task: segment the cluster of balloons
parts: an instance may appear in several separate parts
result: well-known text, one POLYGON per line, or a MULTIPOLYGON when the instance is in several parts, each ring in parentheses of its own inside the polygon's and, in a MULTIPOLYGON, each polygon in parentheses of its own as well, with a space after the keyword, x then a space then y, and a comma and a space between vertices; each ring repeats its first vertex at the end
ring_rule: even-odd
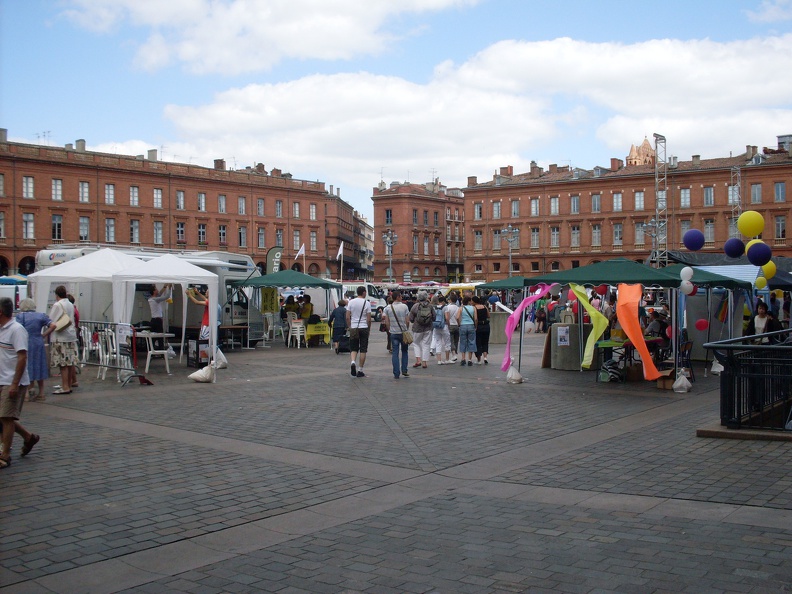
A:
POLYGON ((680 291, 686 295, 691 296, 696 294, 698 289, 692 282, 694 272, 693 268, 686 266, 680 270, 680 274, 681 282, 679 287, 680 291))
MULTIPOLYGON (((772 261, 772 251, 769 245, 758 239, 753 239, 744 244, 740 238, 730 238, 724 245, 724 251, 728 257, 738 258, 745 253, 748 259, 753 265, 761 267, 763 276, 757 277, 755 285, 759 290, 767 287, 767 281, 776 275, 776 266, 772 261)), ((765 224, 764 218, 758 211, 744 211, 737 220, 737 227, 741 234, 747 237, 756 237, 763 232, 765 224)))

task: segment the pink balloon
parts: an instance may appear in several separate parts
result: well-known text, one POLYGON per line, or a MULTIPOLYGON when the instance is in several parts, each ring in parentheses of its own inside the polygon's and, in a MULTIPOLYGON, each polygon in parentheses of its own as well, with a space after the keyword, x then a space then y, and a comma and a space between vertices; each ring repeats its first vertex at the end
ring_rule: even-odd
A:
POLYGON ((669 325, 666 329, 666 336, 670 339, 672 336, 672 329, 669 325))
POLYGON ((597 294, 603 296, 607 293, 608 287, 608 285, 603 284, 598 286, 594 289, 597 294))
POLYGON ((693 289, 692 290, 689 294, 689 296, 692 296, 697 294, 698 288, 696 285, 693 285, 693 289))
POLYGON ((709 327, 709 323, 708 320, 704 319, 700 319, 695 322, 695 328, 700 331, 704 331, 705 330, 709 327))

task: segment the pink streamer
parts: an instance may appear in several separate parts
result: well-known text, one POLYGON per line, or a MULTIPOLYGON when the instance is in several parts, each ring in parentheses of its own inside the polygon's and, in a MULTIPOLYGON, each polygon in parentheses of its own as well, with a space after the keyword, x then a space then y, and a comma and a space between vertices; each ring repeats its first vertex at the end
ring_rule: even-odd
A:
POLYGON ((537 294, 526 297, 521 303, 507 319, 505 332, 506 336, 506 347, 503 361, 501 367, 501 371, 507 372, 511 363, 511 355, 510 351, 513 332, 519 323, 524 310, 535 302, 548 294, 551 290, 552 286, 541 283, 538 286, 540 290, 537 294))

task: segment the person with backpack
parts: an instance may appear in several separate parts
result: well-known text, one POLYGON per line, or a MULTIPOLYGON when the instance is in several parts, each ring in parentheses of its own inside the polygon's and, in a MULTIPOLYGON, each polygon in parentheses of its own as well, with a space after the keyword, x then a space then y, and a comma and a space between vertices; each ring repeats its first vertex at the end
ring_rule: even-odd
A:
POLYGON ((412 324, 412 330, 414 339, 413 344, 416 360, 414 368, 420 367, 427 368, 430 355, 430 349, 432 337, 433 324, 435 316, 434 310, 428 299, 428 293, 424 289, 417 292, 417 301, 410 311, 409 320, 412 324))
POLYGON ((450 364, 451 338, 448 323, 448 314, 445 296, 440 295, 436 297, 438 302, 435 306, 435 317, 433 323, 433 337, 432 342, 435 346, 435 351, 438 365, 450 364))

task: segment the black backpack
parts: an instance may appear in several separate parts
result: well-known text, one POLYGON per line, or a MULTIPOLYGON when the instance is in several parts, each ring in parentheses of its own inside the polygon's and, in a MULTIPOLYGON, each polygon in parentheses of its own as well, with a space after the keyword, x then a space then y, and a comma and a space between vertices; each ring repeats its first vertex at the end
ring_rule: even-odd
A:
POLYGON ((426 327, 432 325, 434 320, 434 314, 432 306, 427 301, 419 302, 416 318, 416 322, 419 326, 426 327))

